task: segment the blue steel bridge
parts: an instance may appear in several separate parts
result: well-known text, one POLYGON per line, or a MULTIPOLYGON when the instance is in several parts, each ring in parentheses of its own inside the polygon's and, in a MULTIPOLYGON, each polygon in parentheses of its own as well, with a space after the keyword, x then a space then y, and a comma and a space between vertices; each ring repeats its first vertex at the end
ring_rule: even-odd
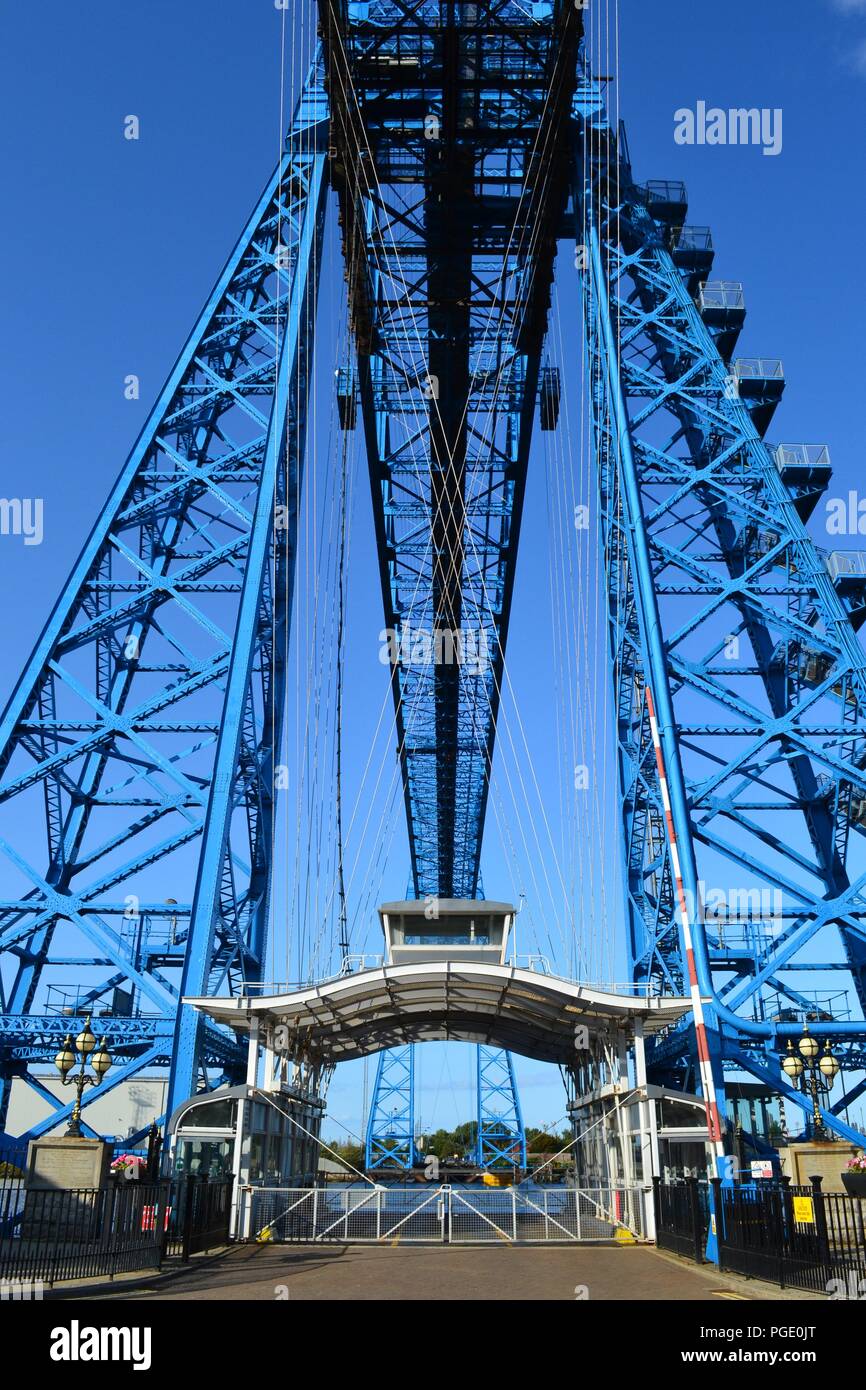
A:
MULTIPOLYGON (((580 376, 590 403, 625 913, 609 927, 625 939, 631 988, 650 1001, 689 998, 694 1006, 647 1040, 649 1081, 700 1095, 721 1116, 714 1151, 731 1147, 724 1123, 726 1088, 743 1077, 812 1118, 812 1101, 784 1077, 778 1061, 805 1023, 840 1070, 819 1111, 827 1132, 863 1142, 843 1116, 866 1088, 866 664, 857 631, 866 613, 866 566, 859 556, 823 556, 806 526, 831 477, 824 446, 766 442, 786 382, 778 357, 736 355, 746 307, 741 285, 713 279, 714 246, 704 207, 692 225, 685 187, 632 168, 626 133, 606 112, 607 75, 592 65, 591 12, 563 0, 319 0, 319 39, 279 160, 203 308, 9 698, 0 722, 0 1125, 17 1079, 51 1107, 29 1138, 62 1125, 72 1109, 41 1081, 70 1025, 50 1004, 58 979, 79 979, 73 1014, 97 1013, 115 1063, 101 1092, 161 1068, 171 1075, 167 1113, 195 1092, 243 1079, 246 1050, 225 1018, 204 1015, 184 1000, 244 997, 267 979, 278 792, 308 427, 326 218, 339 221, 353 349, 334 382, 342 431, 362 437, 368 467, 384 626, 396 639, 389 671, 411 872, 410 897, 421 902, 483 900, 480 869, 533 433, 563 431, 562 400, 580 376), (702 909, 702 883, 739 883, 761 904, 732 930, 702 909), (419 631, 473 643, 476 660, 413 661, 400 636, 419 631), (568 273, 581 297, 559 362, 548 334, 551 300, 568 273)), ((414 1163, 414 1038, 371 1040, 379 1059, 367 1138, 368 1167, 414 1163)), ((478 1043, 478 1161, 485 1166, 523 1142, 508 1038, 478 1043)))

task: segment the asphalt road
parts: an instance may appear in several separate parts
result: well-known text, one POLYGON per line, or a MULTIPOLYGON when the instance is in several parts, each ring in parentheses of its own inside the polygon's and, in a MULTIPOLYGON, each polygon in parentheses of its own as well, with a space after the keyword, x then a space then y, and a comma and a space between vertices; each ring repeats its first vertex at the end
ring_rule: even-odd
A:
POLYGON ((391 1246, 249 1245, 235 1247, 218 1259, 196 1260, 189 1267, 166 1278, 155 1277, 145 1288, 115 1285, 76 1296, 103 1301, 200 1301, 207 1300, 256 1301, 532 1301, 537 1300, 644 1301, 803 1300, 806 1296, 720 1274, 711 1267, 702 1268, 647 1247, 416 1246, 395 1244, 391 1246))

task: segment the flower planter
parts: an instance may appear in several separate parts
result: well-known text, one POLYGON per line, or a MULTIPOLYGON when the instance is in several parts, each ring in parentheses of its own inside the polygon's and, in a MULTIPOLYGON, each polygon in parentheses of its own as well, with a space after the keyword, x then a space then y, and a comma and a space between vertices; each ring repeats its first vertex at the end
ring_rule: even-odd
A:
POLYGON ((848 1195, 866 1198, 866 1170, 858 1171, 844 1171, 842 1174, 842 1180, 846 1191, 848 1195))

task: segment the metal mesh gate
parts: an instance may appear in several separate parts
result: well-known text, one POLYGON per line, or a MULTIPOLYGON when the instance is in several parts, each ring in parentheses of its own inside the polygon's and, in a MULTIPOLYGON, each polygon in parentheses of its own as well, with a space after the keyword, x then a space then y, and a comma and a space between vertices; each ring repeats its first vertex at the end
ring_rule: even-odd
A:
POLYGON ((242 1191, 237 1230, 239 1238, 311 1243, 330 1242, 506 1243, 603 1242, 618 1239, 645 1239, 646 1190, 638 1187, 579 1189, 554 1187, 546 1188, 405 1188, 331 1186, 319 1189, 250 1188, 242 1191))
POLYGON ((389 1241, 442 1242, 446 1237, 447 1197, 440 1188, 328 1188, 319 1189, 252 1188, 243 1193, 237 1232, 243 1238, 312 1243, 330 1241, 347 1243, 389 1241))

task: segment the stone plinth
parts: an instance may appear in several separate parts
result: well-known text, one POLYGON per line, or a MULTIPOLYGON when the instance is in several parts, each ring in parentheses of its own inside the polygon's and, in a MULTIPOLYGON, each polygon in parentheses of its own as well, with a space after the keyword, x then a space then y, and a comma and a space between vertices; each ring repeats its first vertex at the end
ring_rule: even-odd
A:
POLYGON ((30 1142, 28 1154, 27 1188, 33 1190, 65 1190, 81 1188, 102 1188, 107 1184, 113 1146, 101 1140, 60 1136, 49 1136, 30 1142))
POLYGON ((842 1141, 828 1142, 811 1141, 791 1144, 779 1150, 783 1172, 790 1177, 794 1186, 808 1186, 813 1175, 823 1177, 822 1191, 827 1192, 845 1192, 842 1176, 848 1161, 860 1151, 856 1145, 842 1141))

